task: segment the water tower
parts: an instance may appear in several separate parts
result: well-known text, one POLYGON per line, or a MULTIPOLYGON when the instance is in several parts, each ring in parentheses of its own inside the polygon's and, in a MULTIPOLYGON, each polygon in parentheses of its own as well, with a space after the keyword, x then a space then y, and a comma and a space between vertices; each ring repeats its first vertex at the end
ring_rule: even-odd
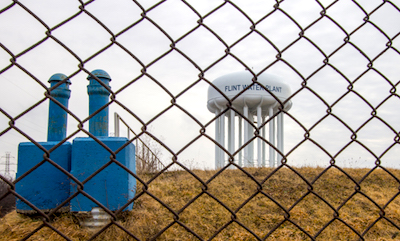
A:
MULTIPOLYGON (((254 137, 256 130, 252 124, 258 128, 267 120, 266 117, 271 117, 275 115, 283 105, 285 111, 287 111, 292 107, 292 102, 287 100, 291 94, 290 87, 282 81, 279 77, 264 73, 256 77, 257 83, 253 84, 254 75, 249 71, 243 71, 225 75, 215 79, 212 83, 216 88, 210 85, 208 92, 208 110, 218 116, 215 122, 215 135, 216 141, 230 153, 233 153, 240 148, 254 137), (232 105, 235 111, 231 110, 226 111, 229 103, 227 99, 233 100, 232 105), (245 120, 235 112, 242 114, 248 120, 245 120), (225 112, 222 116, 220 112, 225 112), (244 93, 240 93, 245 89, 244 93), (221 92, 226 96, 224 97, 221 92)), ((269 167, 274 167, 276 160, 276 150, 271 146, 276 146, 276 149, 283 153, 284 129, 283 113, 279 113, 276 117, 270 120, 268 124, 261 128, 260 135, 272 145, 268 144, 260 138, 255 139, 249 143, 235 157, 235 161, 239 166, 250 167, 258 166, 259 167, 266 167, 266 145, 269 146, 269 167), (267 125, 269 130, 269 138, 265 136, 267 125), (253 146, 255 141, 257 141, 257 147, 253 146), (257 155, 253 152, 257 149, 257 155), (257 165, 254 164, 257 159, 257 165)), ((227 163, 228 157, 225 151, 216 144, 215 151, 215 168, 221 168, 227 163)), ((278 160, 280 160, 279 152, 278 154, 278 160)))

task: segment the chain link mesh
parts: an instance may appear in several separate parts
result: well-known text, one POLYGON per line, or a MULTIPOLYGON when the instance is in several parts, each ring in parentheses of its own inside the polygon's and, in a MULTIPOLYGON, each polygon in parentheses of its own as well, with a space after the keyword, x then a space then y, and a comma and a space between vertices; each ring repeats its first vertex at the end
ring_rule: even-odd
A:
MULTIPOLYGON (((30 21, 43 27, 42 38, 29 40, 28 46, 15 47, 0 41, 3 59, 9 59, 10 63, 1 62, 0 79, 8 72, 17 70, 45 91, 45 95, 38 98, 18 113, 10 112, 4 99, 0 111, 9 126, 1 127, 0 138, 14 131, 36 145, 41 146, 30 132, 18 125, 19 120, 32 113, 50 99, 57 102, 50 94, 51 90, 38 75, 39 70, 33 70, 26 57, 43 47, 52 51, 55 47, 64 49, 60 61, 73 62, 78 67, 67 75, 73 81, 81 74, 91 75, 89 68, 105 58, 114 58, 109 53, 110 49, 120 52, 131 65, 133 70, 126 69, 131 80, 111 89, 109 106, 117 106, 129 113, 129 118, 140 124, 140 131, 130 140, 133 144, 139 138, 148 136, 172 157, 159 172, 151 176, 140 176, 130 172, 140 184, 134 198, 117 212, 112 212, 104 207, 84 191, 84 184, 106 167, 109 163, 82 182, 51 160, 50 153, 64 142, 82 133, 95 139, 86 129, 88 122, 97 112, 82 118, 71 109, 65 109, 78 126, 63 142, 47 151, 44 160, 13 182, 2 176, 0 178, 9 185, 9 191, 2 196, 0 200, 11 194, 27 203, 30 202, 15 191, 16 184, 45 162, 50 162, 77 184, 79 190, 57 208, 59 208, 81 193, 104 208, 112 217, 111 222, 93 235, 90 240, 95 239, 103 232, 112 227, 122 230, 133 240, 140 240, 139 235, 120 223, 117 217, 127 205, 151 198, 172 217, 168 220, 153 220, 165 224, 162 229, 145 239, 156 240, 175 224, 191 234, 192 239, 211 240, 228 231, 231 226, 238 225, 252 235, 250 239, 261 240, 272 238, 283 226, 291 225, 308 240, 315 240, 335 222, 339 222, 350 230, 358 238, 363 240, 378 222, 387 222, 400 232, 399 218, 386 214, 388 207, 398 199, 400 182, 396 173, 381 162, 382 158, 389 152, 397 148, 400 140, 399 127, 378 114, 388 102, 400 100, 396 90, 399 83, 398 75, 388 74, 380 61, 389 55, 399 57, 398 41, 400 32, 395 21, 391 22, 392 28, 383 28, 374 21, 374 16, 384 9, 392 11, 396 16, 400 15, 400 10, 394 1, 377 1, 365 7, 360 1, 295 1, 278 0, 267 2, 260 16, 254 17, 241 8, 241 4, 229 0, 214 2, 205 8, 196 7, 196 2, 181 0, 179 10, 187 12, 191 25, 185 30, 155 20, 157 15, 173 11, 166 6, 172 1, 160 1, 151 5, 134 0, 130 4, 139 17, 118 27, 112 26, 113 20, 103 16, 91 9, 98 1, 81 2, 69 13, 67 8, 60 13, 62 21, 55 23, 53 19, 42 18, 28 2, 14 0, 0 10, 0 17, 10 14, 28 16, 30 21), (281 109, 287 119, 302 129, 303 136, 284 156, 276 169, 265 172, 240 167, 233 160, 238 152, 227 153, 231 160, 224 167, 204 178, 179 157, 202 138, 222 147, 209 130, 219 116, 205 121, 190 107, 179 100, 199 85, 212 86, 211 74, 217 66, 224 66, 226 60, 256 76, 280 66, 300 80, 289 99, 296 105, 295 99, 305 94, 315 101, 322 103, 325 113, 312 120, 281 109), (174 165, 183 169, 188 179, 195 179, 198 195, 189 198, 179 205, 163 200, 152 187, 160 179, 167 175, 174 165), (170 147, 171 141, 165 140, 151 130, 150 126, 173 111, 183 113, 193 124, 196 134, 179 149, 170 147), (227 216, 219 218, 214 231, 207 237, 200 235, 197 228, 185 221, 185 212, 197 203, 209 199, 217 204, 227 216), (138 86, 143 79, 148 80, 163 93, 164 102, 158 102, 150 114, 143 115, 119 97, 132 90, 131 86, 138 86), (240 212, 247 212, 246 206, 258 199, 270 204, 281 213, 281 219, 262 233, 255 232, 249 223, 239 218, 240 212), (239 170, 243 177, 236 177, 247 181, 254 186, 245 192, 247 196, 234 205, 226 203, 217 190, 213 189, 213 181, 228 176, 232 167, 239 170), (310 143, 329 157, 326 167, 316 169, 317 173, 308 175, 287 162, 289 157, 297 150, 310 143), (337 163, 337 159, 350 145, 358 144, 375 159, 373 167, 356 179, 353 173, 337 163), (197 77, 189 84, 180 84, 176 87, 151 71, 158 65, 168 65, 171 54, 184 60, 187 69, 195 70, 197 77), (378 203, 361 188, 378 170, 392 177, 397 187, 385 203, 378 203), (322 123, 332 119, 340 123, 350 134, 350 138, 342 141, 340 150, 334 150, 313 138, 312 131, 326 126, 322 123), (358 231, 339 213, 360 194, 372 208, 371 220, 358 231), (304 194, 285 203, 271 193, 268 187, 271 182, 279 182, 276 177, 281 171, 300 182, 298 188, 304 189, 304 194), (326 182, 332 169, 341 174, 353 188, 339 203, 335 203, 318 189, 321 182, 326 182), (308 199, 317 199, 326 214, 321 225, 312 230, 305 228, 301 217, 293 217, 293 210, 303 207, 303 202, 308 199), (101 43, 90 47, 81 42, 73 43, 59 32, 69 30, 69 24, 79 19, 99 33, 91 38, 101 39, 101 43), (376 122, 389 130, 391 141, 379 152, 358 138, 367 125, 376 122), (313 78, 325 72, 328 68, 340 81, 343 92, 336 96, 326 95, 313 86, 313 78), (388 84, 379 101, 373 101, 357 87, 364 77, 371 74, 388 84), (251 38, 256 38, 271 49, 261 68, 254 70, 253 59, 245 58, 240 50, 253 51, 246 41, 251 38), (355 111, 359 125, 347 123, 348 117, 334 111, 340 105, 351 105, 348 100, 350 96, 367 105, 372 113, 361 116, 355 111), (134 46, 123 37, 133 31, 139 38, 144 36, 143 30, 147 30, 153 39, 161 40, 161 48, 154 42, 154 51, 145 56, 138 53, 138 46, 134 46), (228 7, 239 20, 243 29, 228 37, 221 28, 213 27, 213 18, 229 18, 225 12, 228 7), (198 59, 190 48, 191 40, 205 36, 214 49, 203 49, 209 52, 207 59, 198 59), (333 13, 342 7, 343 2, 352 5, 352 14, 361 17, 357 23, 335 18, 333 13), (311 6, 305 13, 315 17, 309 22, 301 15, 293 16, 293 8, 305 2, 311 6), (262 30, 265 24, 277 24, 277 17, 287 32, 268 33, 262 30), (304 52, 316 52, 320 59, 309 58, 308 53, 300 54, 294 50, 300 46, 309 46, 304 52), (338 33, 318 41, 314 34, 321 35, 328 29, 338 33), (377 46, 368 46, 368 36, 380 39, 384 44, 377 46), (354 62, 338 63, 345 49, 352 53, 344 58, 354 62), (331 38, 341 39, 339 44, 327 45, 331 38), (364 42, 353 42, 359 35, 364 38, 364 42), (83 52, 81 45, 90 49, 83 52), (324 28, 317 28, 322 23, 326 24, 324 28)), ((26 240, 45 228, 49 228, 66 240, 72 239, 52 223, 54 211, 46 214, 30 203, 43 219, 42 223, 22 240, 26 240)), ((281 182, 282 192, 290 192, 294 187, 281 182)), ((119 2, 112 2, 110 11, 118 11, 119 2)), ((220 116, 235 107, 229 104, 220 116)), ((113 152, 109 162, 118 163, 113 152)), ((328 138, 336 133, 326 133, 328 138)), ((266 120, 263 126, 269 123, 271 119, 266 120)), ((253 139, 262 138, 256 134, 253 139)))

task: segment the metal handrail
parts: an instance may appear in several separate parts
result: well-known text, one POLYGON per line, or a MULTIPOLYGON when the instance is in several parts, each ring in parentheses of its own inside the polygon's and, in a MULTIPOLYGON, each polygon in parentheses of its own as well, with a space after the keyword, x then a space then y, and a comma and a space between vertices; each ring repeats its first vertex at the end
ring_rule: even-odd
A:
MULTIPOLYGON (((152 163, 156 162, 156 170, 151 170, 151 168, 147 168, 147 170, 141 166, 136 169, 140 169, 139 172, 142 171, 149 172, 158 171, 164 168, 165 168, 165 166, 160 160, 158 157, 144 141, 139 138, 136 138, 136 152, 135 154, 136 158, 141 160, 145 163, 152 163), (140 141, 142 146, 142 152, 143 156, 139 156, 137 153, 138 147, 138 141, 140 141), (144 159, 144 154, 146 151, 147 155, 148 158, 151 154, 151 162, 145 158, 144 159)), ((114 136, 118 137, 120 128, 119 127, 119 121, 121 121, 127 128, 127 138, 130 139, 130 133, 132 132, 135 136, 137 135, 133 130, 118 114, 118 113, 114 112, 114 136)))

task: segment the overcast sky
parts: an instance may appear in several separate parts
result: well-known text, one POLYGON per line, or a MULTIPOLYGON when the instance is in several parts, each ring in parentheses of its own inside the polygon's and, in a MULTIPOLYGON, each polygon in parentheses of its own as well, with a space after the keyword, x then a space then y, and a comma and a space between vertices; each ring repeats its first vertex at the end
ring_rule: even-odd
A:
MULTIPOLYGON (((394 1, 383 3, 378 0, 359 1, 341 0, 330 6, 333 1, 286 0, 279 4, 279 10, 273 11, 276 1, 246 0, 231 1, 249 17, 251 21, 231 4, 227 3, 209 16, 208 13, 225 2, 215 0, 187 1, 196 10, 197 14, 180 0, 167 0, 145 14, 147 18, 142 20, 142 9, 148 9, 159 1, 138 1, 142 6, 128 0, 96 0, 84 8, 103 23, 116 37, 116 41, 147 65, 171 49, 171 39, 177 42, 176 47, 196 63, 199 68, 206 71, 204 77, 210 81, 228 73, 245 70, 244 66, 233 57, 227 56, 216 64, 212 64, 225 55, 226 46, 202 25, 188 36, 181 38, 184 34, 198 26, 199 16, 205 17, 203 23, 223 39, 228 46, 235 44, 230 51, 257 74, 276 60, 277 48, 283 52, 282 59, 268 68, 265 72, 280 76, 291 88, 294 94, 302 87, 302 82, 307 79, 306 87, 292 97, 293 106, 289 113, 308 130, 327 113, 328 106, 333 104, 332 113, 346 123, 347 127, 331 115, 310 130, 310 138, 324 148, 332 156, 336 156, 337 165, 344 167, 373 167, 376 156, 381 158, 382 166, 399 168, 400 145, 394 141, 400 130, 400 101, 398 92, 390 93, 398 85, 400 73, 400 24, 399 4, 394 1), (236 42, 251 31, 252 22, 256 24, 256 29, 271 41, 275 47, 255 32, 236 42), (352 143, 344 151, 340 150, 350 142, 352 133, 348 128, 358 131, 356 140, 363 144, 352 143), (371 116, 372 107, 377 108, 376 117, 358 130, 371 116), (347 91, 352 81, 354 90, 336 103, 347 91), (322 6, 327 7, 326 16, 316 23, 321 16, 322 6), (346 33, 351 35, 348 44, 336 50, 345 43, 346 33), (160 31, 151 21, 158 24, 169 36, 160 31), (299 36, 304 29, 304 36, 291 45, 299 36), (140 20, 138 24, 128 30, 127 27, 140 20), (373 61, 373 68, 368 69, 369 61, 373 61), (329 66, 323 63, 329 55, 329 66), (368 20, 365 24, 366 13, 371 13, 368 20), (321 101, 313 92, 317 93, 325 102, 321 101), (369 152, 362 145, 372 151, 374 155, 369 152)), ((17 66, 9 68, 11 56, 9 52, 16 56, 46 37, 47 28, 19 5, 15 5, 0 14, 0 43, 5 47, 0 49, 0 107, 11 116, 15 117, 44 97, 45 89, 17 66)), ((83 12, 78 16, 50 33, 77 55, 87 70, 102 69, 108 72, 112 79, 110 84, 115 92, 140 75, 143 67, 116 43, 89 61, 87 59, 101 49, 110 44, 112 35, 87 14, 83 12)), ((147 73, 156 79, 174 96, 179 95, 177 102, 204 125, 215 116, 207 110, 207 91, 209 84, 202 80, 184 93, 179 93, 198 80, 200 71, 175 49, 146 69, 147 73)), ((16 59, 16 62, 48 87, 48 78, 55 73, 70 75, 78 71, 79 61, 54 40, 50 38, 16 59)), ((116 98, 146 123, 171 104, 171 96, 149 78, 142 77, 120 92, 116 98)), ((180 151, 185 145, 199 134, 200 126, 175 106, 151 123, 149 130, 174 152, 180 151)), ((291 118, 285 115, 285 153, 290 152, 288 164, 298 166, 329 166, 330 157, 310 140, 295 148, 304 138, 305 130, 291 118)), ((52 28, 80 11, 80 2, 69 0, 20 0, 22 4, 42 20, 47 27, 52 28)), ((178 160, 192 167, 214 169, 214 144, 203 136, 179 155, 178 160)), ((48 105, 47 100, 16 121, 16 126, 38 141, 46 141, 48 105)), ((82 120, 88 117, 87 74, 82 71, 71 78, 70 110, 82 120)), ((0 136, 0 157, 9 152, 17 159, 17 144, 28 140, 13 129, 0 136)), ((113 113, 117 111, 138 133, 142 125, 114 102, 110 107, 110 133, 113 132, 113 113)), ((8 128, 10 119, 0 113, 0 132, 8 128)), ((73 133, 77 128, 78 122, 69 116, 68 123, 68 133, 73 133)), ((162 160, 166 163, 170 162, 170 154, 163 149, 162 160)), ((0 9, 7 8, 13 1, 2 0, 0 4, 0 9)), ((213 137, 215 132, 213 124, 207 127, 206 133, 213 137)))

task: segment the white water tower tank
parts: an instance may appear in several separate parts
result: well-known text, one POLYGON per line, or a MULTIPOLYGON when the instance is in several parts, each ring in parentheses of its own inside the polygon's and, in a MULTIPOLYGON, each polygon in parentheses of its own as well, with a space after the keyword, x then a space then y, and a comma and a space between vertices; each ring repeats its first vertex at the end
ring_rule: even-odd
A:
MULTIPOLYGON (((227 111, 216 120, 216 141, 225 148, 225 116, 228 120, 228 145, 226 149, 232 154, 245 143, 253 137, 255 130, 249 122, 254 123, 254 116, 256 116, 256 126, 259 127, 264 123, 267 116, 271 117, 275 115, 283 104, 284 110, 287 111, 291 108, 292 104, 291 100, 287 100, 291 95, 290 87, 281 78, 274 75, 263 73, 255 77, 250 71, 242 71, 225 75, 216 79, 211 83, 216 87, 214 88, 211 84, 208 89, 208 101, 207 106, 209 111, 217 115, 226 110, 230 100, 235 111, 227 111), (235 115, 239 120, 239 137, 235 138, 235 115), (242 119, 236 112, 240 113, 250 121, 243 121, 244 128, 243 139, 242 136, 242 119), (239 140, 239 144, 235 147, 235 139, 239 140), (237 95, 251 85, 250 87, 238 96, 237 95), (258 81, 255 84, 253 80, 258 81), (226 96, 224 97, 221 92, 226 96)), ((269 142, 271 143, 269 153, 269 166, 273 167, 275 163, 275 148, 283 154, 283 112, 277 114, 277 118, 270 120, 269 125, 269 142), (274 148, 275 142, 275 134, 278 140, 277 147, 274 148), (277 119, 277 125, 275 125, 275 119, 277 119)), ((239 151, 238 165, 242 166, 254 166, 254 146, 252 142, 243 148, 244 155, 239 151), (244 165, 241 160, 244 159, 244 165)), ((257 156, 257 167, 265 166, 265 148, 266 142, 258 137, 257 156)), ((227 153, 216 145, 215 158, 216 169, 224 166, 226 162, 225 157, 227 153)))

